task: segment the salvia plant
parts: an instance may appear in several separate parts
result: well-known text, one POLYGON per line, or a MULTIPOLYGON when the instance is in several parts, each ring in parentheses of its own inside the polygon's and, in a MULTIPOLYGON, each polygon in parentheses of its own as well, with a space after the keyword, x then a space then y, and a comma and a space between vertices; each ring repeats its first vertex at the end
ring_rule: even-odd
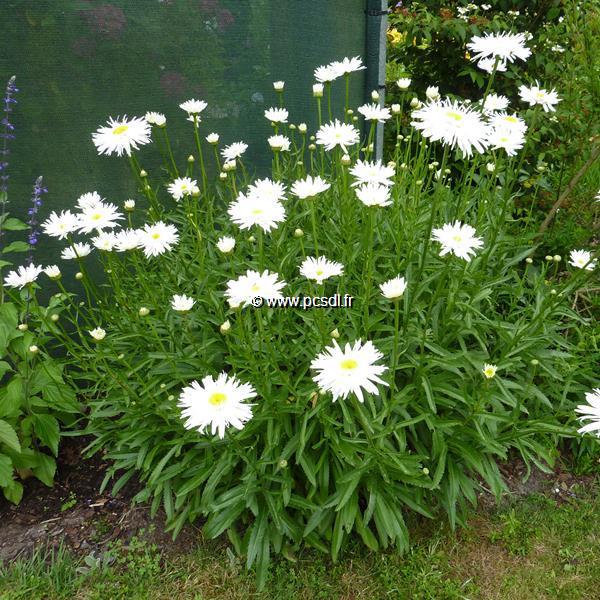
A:
POLYGON ((15 137, 15 129, 10 120, 18 91, 14 76, 8 82, 4 99, 2 130, 0 205, 0 270, 13 264, 7 257, 16 252, 27 253, 26 264, 9 273, 0 287, 0 487, 5 497, 13 503, 19 503, 23 494, 23 481, 32 475, 50 487, 54 482, 61 424, 71 426, 80 410, 73 389, 64 381, 62 361, 52 356, 56 338, 53 331, 63 309, 61 296, 53 297, 45 308, 39 304, 36 295, 37 286, 35 282, 42 269, 33 264, 33 253, 40 233, 38 216, 46 190, 41 176, 35 181, 26 223, 10 216, 8 211, 9 183, 9 158, 10 144, 15 137), (11 232, 26 232, 28 241, 6 239, 11 232))
MULTIPOLYGON (((513 453, 544 470, 550 467, 559 438, 576 436, 573 407, 594 382, 589 368, 576 368, 573 344, 564 332, 587 324, 571 307, 573 297, 595 274, 596 261, 589 251, 576 248, 567 259, 533 260, 533 236, 512 217, 513 197, 517 193, 521 151, 535 128, 493 93, 493 81, 507 61, 525 60, 529 54, 522 34, 473 39, 473 51, 492 61, 485 97, 471 103, 431 90, 426 101, 383 106, 376 92, 372 102, 352 110, 348 103, 349 77, 364 66, 358 57, 316 68, 313 91, 317 129, 290 120, 283 81, 274 83, 274 106, 264 113, 273 130, 264 147, 273 159, 269 176, 254 178, 243 158, 248 145, 237 139, 226 145, 201 122, 206 102, 192 99, 180 105, 190 124, 191 153, 185 161, 172 153, 165 115, 111 119, 92 136, 100 154, 123 156, 129 162, 138 192, 119 208, 94 191, 79 197, 75 209, 49 215, 41 229, 65 242, 62 258, 78 264, 79 297, 63 288, 58 265, 45 268, 69 303, 56 331, 77 366, 89 407, 90 454, 101 450, 112 464, 104 484, 118 491, 137 473, 143 484, 136 501, 150 501, 153 513, 162 507, 175 536, 186 522, 202 519, 206 536, 225 534, 264 584, 271 554, 291 556, 304 544, 338 557, 348 539, 358 537, 370 548, 408 548, 407 517, 416 513, 432 519, 443 510, 454 527, 483 487, 499 495, 505 487, 497 464, 513 453), (373 155, 378 126, 408 116, 413 126, 386 165, 373 155), (153 142, 165 158, 163 171, 147 172, 143 147, 153 142), (90 276, 95 260, 103 276, 90 276)), ((559 100, 554 91, 523 84, 521 96, 540 122, 559 100)))

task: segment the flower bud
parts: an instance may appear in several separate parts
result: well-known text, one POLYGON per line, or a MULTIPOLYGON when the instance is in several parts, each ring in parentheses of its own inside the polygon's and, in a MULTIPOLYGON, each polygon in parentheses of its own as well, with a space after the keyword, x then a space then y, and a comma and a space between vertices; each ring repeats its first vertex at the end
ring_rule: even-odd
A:
POLYGON ((545 258, 546 261, 553 261, 553 256, 550 255, 546 255, 545 258))
POLYGON ((399 89, 403 91, 407 90, 410 86, 411 82, 411 78, 399 78, 396 83, 399 89))
POLYGON ((557 294, 557 290, 553 288, 553 289, 550 290, 550 294, 552 295, 556 295, 557 294))
POLYGON ((140 307, 139 312, 138 310, 139 315, 143 317, 148 315, 150 312, 150 310, 146 307, 140 307))
POLYGON ((411 108, 418 108, 421 106, 421 102, 418 100, 419 99, 415 97, 411 99, 410 104, 411 108))
POLYGON ((351 164, 351 159, 349 155, 348 154, 344 154, 341 159, 341 164, 345 166, 347 166, 351 164))
POLYGON ((561 261, 561 256, 559 255, 554 255, 553 257, 553 261, 558 263, 559 262, 561 261))
POLYGON ((319 83, 315 83, 313 86, 313 96, 318 98, 323 96, 324 88, 323 84, 319 83))
POLYGON ((391 105, 391 110, 392 114, 400 114, 401 110, 400 104, 396 104, 396 103, 391 105))
POLYGON ((221 172, 219 176, 221 180, 226 180, 227 178, 227 173, 223 172, 221 172))
POLYGON ((532 264, 533 263, 533 259, 531 257, 527 257, 526 259, 526 263, 528 264, 532 264))
POLYGON ((358 122, 358 120, 359 120, 357 116, 353 116, 352 119, 353 122, 358 122))
POLYGON ((296 228, 294 232, 294 237, 298 238, 303 237, 304 233, 302 229, 298 228, 296 228))
POLYGON ((301 123, 298 125, 298 129, 301 134, 305 134, 307 131, 307 127, 306 123, 301 123))
POLYGON ((539 360, 534 358, 534 359, 531 360, 530 363, 532 366, 536 366, 539 365, 539 360))
POLYGON ((275 81, 274 83, 273 81, 273 86, 274 90, 278 92, 282 92, 284 90, 285 82, 283 81, 275 81))
POLYGON ((377 90, 373 90, 371 93, 371 96, 372 100, 376 102, 377 101, 380 99, 380 95, 378 91, 377 90))
POLYGON ((330 332, 331 337, 335 339, 339 339, 340 338, 340 334, 338 329, 336 328, 330 332))
POLYGON ((193 163, 195 162, 195 158, 194 156, 190 154, 187 159, 188 164, 189 163, 193 163))
POLYGON ((315 151, 316 149, 316 145, 311 143, 308 147, 309 150, 311 151, 315 151))
POLYGON ((486 168, 489 173, 493 173, 496 169, 496 165, 495 164, 490 162, 486 164, 486 168))
POLYGON ((287 460, 283 459, 281 459, 278 464, 279 468, 286 468, 288 464, 287 460))
POLYGON ((347 109, 346 113, 351 116, 352 115, 354 114, 354 110, 350 108, 348 109, 347 109))
POLYGON ((219 134, 217 133, 210 133, 207 137, 206 135, 206 140, 209 144, 214 145, 218 144, 219 138, 219 134))
POLYGON ((430 472, 428 468, 424 467, 422 470, 423 474, 427 476, 428 474, 429 476, 429 472, 430 472))
POLYGON ((84 276, 82 272, 78 272, 75 274, 75 278, 78 280, 82 280, 84 276))
POLYGON ((294 124, 292 122, 289 126, 289 129, 292 130, 296 130, 297 128, 298 127, 294 124))
POLYGON ((175 398, 175 396, 171 394, 167 398, 168 401, 173 401, 175 398))
POLYGON ((124 209, 129 212, 132 212, 135 208, 135 200, 131 199, 129 199, 124 202, 124 209))
POLYGON ((125 356, 125 354, 124 353, 120 353, 117 357, 118 360, 122 360, 125 356))
POLYGON ((23 324, 19 324, 17 328, 18 328, 19 331, 23 332, 28 330, 28 324, 26 323, 21 323, 23 324))
POLYGON ((229 320, 227 320, 221 324, 219 329, 220 329, 221 334, 226 334, 230 331, 231 327, 229 320))
POLYGON ((59 314, 55 314, 57 313, 53 314, 52 313, 51 317, 50 317, 53 322, 57 322, 59 319, 59 314))
POLYGON ((256 241, 255 237, 253 236, 249 236, 248 238, 248 242, 253 243, 256 241))
POLYGON ((148 174, 147 173, 144 169, 142 169, 139 174, 141 178, 143 178, 147 177, 148 174))
POLYGON ((29 352, 33 354, 35 354, 39 352, 39 350, 38 346, 34 345, 30 345, 32 346, 29 346, 29 352))

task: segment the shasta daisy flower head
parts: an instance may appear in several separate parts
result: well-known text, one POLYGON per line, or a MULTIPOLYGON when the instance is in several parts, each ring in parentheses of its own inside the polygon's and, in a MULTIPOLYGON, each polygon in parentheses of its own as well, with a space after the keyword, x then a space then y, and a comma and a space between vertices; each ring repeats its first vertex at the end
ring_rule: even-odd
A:
POLYGON ((554 89, 548 91, 539 87, 539 85, 536 81, 536 85, 528 87, 522 84, 519 88, 519 94, 521 99, 529 104, 530 106, 541 105, 545 112, 554 112, 556 104, 561 101, 554 89))
POLYGON ((51 265, 49 266, 44 268, 43 270, 44 272, 50 279, 55 280, 60 279, 62 275, 60 270, 58 266, 56 265, 51 265))
POLYGON ((177 178, 167 186, 169 192, 176 201, 179 201, 186 196, 199 193, 199 189, 196 181, 188 177, 180 177, 182 178, 177 178))
POLYGON ((204 377, 201 382, 192 381, 190 385, 184 388, 179 397, 178 406, 182 409, 181 416, 185 421, 183 426, 187 429, 195 429, 202 433, 209 427, 212 435, 218 434, 219 438, 224 439, 226 429, 231 426, 238 430, 242 429, 247 421, 252 417, 252 405, 244 402, 257 396, 251 384, 239 382, 235 377, 229 376, 223 372, 215 379, 211 376, 204 377))
POLYGON ((494 93, 490 93, 485 99, 483 103, 483 110, 487 112, 493 112, 507 109, 509 102, 507 96, 499 95, 494 93))
POLYGON ((528 128, 524 120, 515 114, 508 114, 504 112, 491 114, 489 123, 492 129, 506 129, 515 130, 523 134, 525 134, 528 128))
POLYGON ((92 136, 93 141, 99 154, 116 154, 121 157, 124 154, 131 157, 131 151, 135 150, 151 141, 151 130, 150 126, 144 118, 135 117, 128 120, 126 116, 121 119, 117 119, 109 118, 107 125, 98 129, 92 136))
POLYGON ((25 266, 20 266, 16 271, 12 271, 8 273, 4 280, 4 284, 8 287, 17 288, 21 289, 27 285, 35 282, 37 278, 43 269, 41 266, 36 266, 33 264, 25 266))
POLYGON ((483 247, 483 241, 479 238, 475 236, 476 232, 474 228, 457 220, 457 222, 444 224, 442 228, 432 230, 432 239, 441 243, 442 249, 440 252, 440 257, 450 253, 467 261, 471 261, 471 254, 475 254, 475 250, 483 247))
POLYGON ((515 34, 506 32, 499 33, 486 33, 482 36, 474 36, 467 45, 468 50, 473 52, 472 61, 477 61, 484 58, 490 58, 504 62, 508 61, 512 62, 517 58, 524 61, 531 55, 531 50, 525 45, 527 40, 526 34, 522 33, 515 34))
POLYGON ((232 252, 236 244, 235 238, 228 236, 222 236, 217 242, 217 247, 222 253, 227 254, 232 252))
POLYGON ((360 133, 352 124, 342 123, 336 118, 335 121, 322 125, 317 132, 316 137, 316 143, 324 146, 327 151, 331 150, 339 145, 346 153, 347 147, 358 143, 360 139, 360 133))
POLYGON ((337 75, 338 76, 346 75, 355 72, 366 69, 366 67, 363 63, 360 57, 357 56, 352 58, 345 57, 340 61, 335 61, 330 64, 330 66, 337 75))
POLYGON ((251 195, 270 200, 284 200, 285 198, 286 189, 284 184, 278 181, 274 181, 268 178, 259 179, 248 186, 247 195, 251 195))
POLYGON ((73 245, 64 249, 61 254, 61 258, 65 260, 71 260, 84 257, 90 254, 92 249, 90 245, 86 243, 74 243, 73 245))
POLYGON ((322 284, 324 280, 334 276, 342 275, 343 271, 343 265, 339 263, 329 260, 323 256, 315 258, 313 257, 307 257, 300 266, 300 273, 308 279, 316 281, 318 284, 322 284))
POLYGON ((98 205, 103 203, 103 199, 97 191, 92 192, 84 193, 77 199, 76 205, 80 210, 84 210, 88 208, 92 208, 98 205))
POLYGON ((166 124, 166 118, 164 114, 156 112, 147 112, 145 115, 146 122, 152 125, 159 127, 164 127, 166 124))
POLYGON ((366 120, 379 122, 383 123, 391 118, 391 114, 390 109, 386 107, 382 107, 374 103, 370 104, 366 104, 357 108, 358 112, 362 114, 366 120))
POLYGON ((338 78, 341 74, 330 64, 317 67, 314 72, 314 76, 317 81, 321 84, 325 83, 330 82, 338 78))
POLYGON ((285 220, 285 210, 280 201, 267 197, 262 197, 255 194, 244 195, 240 193, 235 201, 229 206, 228 213, 230 215, 232 222, 236 223, 241 229, 248 229, 255 225, 261 227, 265 232, 269 232, 271 229, 276 228, 279 223, 285 220))
POLYGON ((356 194, 358 198, 365 206, 370 207, 374 206, 383 207, 387 206, 391 204, 389 186, 377 183, 365 183, 356 188, 356 194))
POLYGON ((396 81, 396 84, 400 90, 404 91, 408 89, 412 83, 412 79, 404 77, 405 78, 401 78, 396 81))
POLYGON ((79 216, 79 223, 78 230, 84 233, 89 233, 95 230, 99 232, 105 229, 111 229, 117 226, 119 220, 124 219, 116 206, 112 204, 103 202, 82 210, 79 216))
POLYGON ((398 276, 383 283, 379 286, 381 290, 383 296, 387 299, 392 300, 396 300, 400 298, 404 293, 406 289, 407 285, 406 279, 402 276, 398 276))
POLYGON ((114 248, 116 241, 116 235, 112 232, 100 232, 99 235, 91 239, 92 244, 98 249, 104 251, 110 251, 114 248))
POLYGON ((319 176, 313 177, 309 175, 305 179, 294 182, 291 190, 294 195, 301 199, 311 198, 329 189, 332 186, 319 176))
POLYGON ((386 186, 390 186, 394 183, 391 179, 395 174, 394 166, 384 165, 380 161, 374 162, 358 160, 354 166, 349 170, 356 180, 352 185, 355 186, 363 184, 378 184, 386 186))
POLYGON ((242 305, 246 306, 251 303, 253 299, 258 297, 267 300, 279 299, 283 297, 281 290, 286 284, 285 281, 278 281, 278 273, 271 273, 266 270, 261 273, 251 270, 247 270, 246 274, 239 277, 235 280, 228 281, 225 296, 232 308, 236 308, 242 305))
POLYGON ((178 295, 176 294, 172 296, 171 302, 171 306, 174 311, 179 312, 187 312, 191 310, 195 303, 194 299, 185 295, 178 295))
POLYGON ((486 363, 483 365, 482 372, 483 374, 486 379, 491 379, 495 377, 497 370, 498 369, 496 365, 486 363))
POLYGON ((241 157, 249 146, 245 143, 240 141, 231 144, 227 146, 221 150, 221 154, 225 160, 230 161, 235 161, 235 159, 241 157))
POLYGON ((500 124, 499 126, 491 128, 487 141, 488 145, 493 149, 504 149, 509 156, 513 156, 524 146, 525 140, 524 132, 518 127, 512 127, 500 124))
POLYGON ((496 72, 505 72, 507 69, 507 65, 506 61, 502 61, 496 62, 496 59, 492 58, 481 58, 477 63, 477 67, 486 72, 491 74, 495 67, 496 72))
POLYGON ((191 99, 184 102, 179 105, 181 109, 188 113, 188 115, 197 115, 204 111, 208 105, 205 101, 193 99, 191 99))
POLYGON ((67 210, 62 212, 59 214, 54 212, 49 215, 48 219, 41 224, 43 231, 48 235, 60 239, 64 239, 71 233, 75 232, 79 226, 79 217, 67 210))
POLYGON ((578 433, 584 434, 590 432, 596 432, 596 435, 600 436, 600 388, 596 388, 591 392, 585 394, 587 404, 578 405, 575 411, 581 415, 578 419, 582 422, 586 420, 591 421, 579 429, 578 428, 578 433))
POLYGON ((333 345, 325 348, 311 363, 311 368, 318 372, 313 378, 320 390, 332 393, 334 403, 338 398, 346 399, 350 393, 354 393, 360 402, 364 401, 363 389, 370 394, 378 395, 379 391, 376 384, 387 385, 379 376, 387 370, 386 366, 374 364, 384 357, 369 340, 363 344, 361 340, 357 340, 352 347, 348 342, 342 350, 334 338, 333 345))
POLYGON ((425 137, 435 141, 441 141, 452 148, 458 146, 465 156, 470 157, 475 149, 479 153, 484 153, 488 132, 488 126, 482 118, 480 113, 474 110, 467 105, 447 99, 429 103, 422 108, 411 113, 414 119, 411 123, 416 129, 420 130, 425 137))
POLYGON ((290 147, 290 139, 285 136, 281 135, 276 135, 268 138, 268 142, 270 146, 273 151, 289 151, 290 147))
POLYGON ((274 123, 287 123, 289 112, 284 108, 272 108, 265 110, 264 114, 265 118, 274 123))
POLYGON ((114 250, 121 252, 131 250, 140 247, 140 238, 138 230, 130 229, 124 229, 115 233, 115 239, 114 250))
POLYGON ((581 250, 572 250, 570 253, 570 257, 569 262, 572 266, 590 271, 594 270, 596 266, 596 261, 592 260, 592 256, 589 251, 581 250))
POLYGON ((171 224, 166 224, 161 221, 151 224, 146 224, 142 229, 138 230, 138 237, 139 245, 143 250, 146 257, 156 256, 171 250, 174 245, 178 242, 179 238, 176 227, 171 224))
POLYGON ((105 338, 106 334, 105 330, 99 327, 96 327, 95 329, 88 331, 88 332, 92 338, 96 341, 101 341, 105 338))

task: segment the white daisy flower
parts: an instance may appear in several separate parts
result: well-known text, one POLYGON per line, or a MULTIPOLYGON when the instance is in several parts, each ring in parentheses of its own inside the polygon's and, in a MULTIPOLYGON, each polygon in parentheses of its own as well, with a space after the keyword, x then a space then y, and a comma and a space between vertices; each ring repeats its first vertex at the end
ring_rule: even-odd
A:
POLYGON ((101 341, 105 338, 106 334, 105 330, 99 327, 96 328, 88 331, 88 332, 92 338, 96 341, 101 341))
POLYGON ((596 432, 596 435, 600 436, 600 388, 595 388, 594 390, 585 394, 587 404, 578 405, 575 411, 581 415, 578 419, 581 421, 589 420, 590 422, 586 424, 578 430, 578 433, 584 434, 590 432, 596 432))
POLYGON ((496 66, 496 60, 493 58, 481 58, 477 63, 477 67, 486 72, 490 74, 492 73, 495 67, 497 72, 505 72, 507 69, 507 65, 506 61, 499 61, 496 66))
POLYGON ((379 391, 375 384, 389 385, 378 376, 387 370, 386 366, 374 364, 379 360, 383 358, 383 354, 375 348, 371 341, 367 341, 363 346, 361 340, 357 340, 353 346, 346 344, 343 351, 334 338, 332 346, 326 347, 311 363, 311 368, 319 372, 312 378, 322 391, 331 391, 334 403, 338 398, 346 399, 350 393, 354 393, 360 402, 364 402, 363 389, 370 394, 378 395, 379 391))
POLYGON ((356 180, 351 184, 354 186, 365 184, 378 184, 386 186, 392 186, 394 182, 390 179, 395 176, 395 167, 388 165, 383 165, 381 161, 373 162, 358 160, 354 166, 349 170, 356 180))
POLYGON ((408 89, 412 83, 412 79, 410 78, 401 78, 396 81, 396 84, 400 90, 404 91, 408 89))
POLYGON ((152 224, 146 224, 143 229, 138 230, 139 245, 143 250, 146 257, 156 256, 171 250, 173 246, 179 241, 179 235, 175 226, 171 224, 166 224, 161 221, 152 224))
POLYGON ((289 115, 288 111, 284 108, 274 108, 272 107, 264 111, 265 118, 274 123, 287 123, 289 115))
POLYGON ((596 261, 592 260, 592 256, 589 251, 581 250, 571 250, 570 255, 569 264, 577 268, 584 269, 591 271, 595 269, 596 265, 596 261))
POLYGON ((246 274, 239 277, 235 280, 228 281, 225 296, 232 308, 236 308, 241 305, 246 306, 251 303, 252 299, 258 297, 268 300, 274 300, 284 298, 280 290, 286 285, 286 281, 278 281, 278 274, 265 270, 262 274, 256 271, 251 270, 247 270, 246 274))
POLYGON ((317 84, 313 84, 313 96, 319 98, 323 96, 324 90, 324 85, 321 83, 315 83, 317 84))
POLYGON ((16 271, 12 271, 7 274, 4 280, 4 284, 8 287, 18 288, 21 289, 27 285, 33 283, 37 278, 43 269, 41 266, 37 266, 33 264, 26 266, 20 266, 16 271))
POLYGON ((140 239, 138 230, 130 229, 116 231, 114 249, 120 252, 131 250, 140 247, 140 239))
POLYGON ((220 137, 218 133, 210 133, 205 139, 209 144, 216 145, 218 142, 220 137))
POLYGON ((136 205, 135 200, 131 199, 129 199, 124 201, 123 205, 124 209, 128 211, 132 211, 134 210, 136 205))
POLYGON ((486 363, 483 365, 482 372, 483 374, 486 379, 491 379, 495 377, 497 370, 498 369, 496 365, 486 363))
POLYGON ((432 239, 441 243, 442 247, 440 257, 450 253, 469 262, 471 258, 470 254, 475 254, 475 250, 483 247, 483 241, 479 238, 475 236, 475 228, 457 221, 452 224, 448 223, 443 225, 443 227, 432 231, 432 239))
POLYGON ((317 132, 316 137, 316 143, 324 146, 327 151, 331 150, 338 146, 347 153, 347 147, 356 144, 360 141, 360 133, 352 124, 341 123, 337 118, 335 121, 321 126, 317 132))
POLYGON ((275 181, 268 178, 259 179, 248 186, 247 195, 252 195, 269 200, 285 200, 286 187, 281 182, 275 181))
MULTIPOLYGON (((314 74, 315 79, 321 84, 325 83, 330 82, 338 78, 341 74, 336 71, 331 64, 328 65, 320 66, 315 69, 314 74)), ((314 85, 313 87, 313 94, 314 92, 314 85)), ((323 91, 321 87, 321 93, 323 91)))
POLYGON ((285 82, 283 81, 276 81, 274 82, 273 83, 273 87, 275 91, 279 92, 283 91, 285 86, 285 82))
POLYGON ((357 108, 358 112, 362 114, 366 120, 375 121, 382 123, 386 121, 391 118, 390 109, 386 107, 382 107, 374 103, 370 104, 366 104, 357 108))
POLYGON ((411 113, 414 119, 411 123, 416 129, 420 130, 425 137, 435 141, 441 141, 453 148, 457 145, 466 157, 471 157, 474 148, 479 153, 484 153, 488 132, 488 126, 483 120, 480 113, 466 105, 447 99, 429 103, 422 108, 411 113))
POLYGON ((217 242, 217 247, 222 253, 227 254, 233 251, 236 244, 235 238, 228 236, 222 236, 217 242))
POLYGON ((554 89, 548 91, 539 87, 539 85, 536 81, 536 85, 528 87, 522 84, 519 88, 519 94, 521 99, 529 104, 530 106, 541 105, 545 112, 554 112, 556 104, 561 101, 554 89))
POLYGON ((231 377, 223 372, 215 379, 211 376, 203 377, 201 384, 196 381, 192 381, 190 386, 183 388, 179 398, 178 405, 182 410, 182 419, 186 419, 184 425, 185 429, 196 429, 202 434, 209 426, 212 435, 218 434, 219 438, 224 439, 226 427, 233 426, 236 430, 241 430, 246 422, 252 418, 252 404, 245 404, 246 400, 256 397, 256 393, 253 387, 247 383, 240 383, 235 377, 231 377))
POLYGON ((71 246, 64 249, 61 254, 61 258, 65 260, 71 260, 84 257, 90 254, 92 249, 90 245, 86 243, 76 243, 71 246))
POLYGON ((123 217, 115 205, 107 203, 100 203, 95 206, 83 209, 79 217, 79 224, 78 228, 80 232, 89 233, 95 230, 100 232, 104 229, 110 229, 116 227, 118 223, 123 217))
POLYGON ((188 113, 188 115, 197 115, 204 111, 208 105, 205 101, 193 99, 191 99, 184 102, 179 105, 181 109, 188 113))
POLYGON ((471 41, 467 44, 467 48, 474 54, 471 60, 476 61, 485 58, 499 59, 504 62, 508 61, 512 62, 517 58, 524 61, 531 55, 531 51, 525 44, 527 40, 526 34, 522 33, 514 34, 506 32, 499 33, 485 33, 484 36, 474 36, 471 41))
POLYGON ((407 285, 406 279, 402 276, 398 276, 383 283, 379 286, 381 290, 383 296, 387 299, 391 300, 395 300, 401 297, 404 293, 406 289, 407 285))
POLYGON ((54 265, 50 265, 50 266, 44 268, 43 270, 46 275, 51 279, 56 280, 61 278, 61 272, 58 266, 54 265))
POLYGON ((79 226, 79 217, 67 210, 60 213, 53 212, 49 215, 48 219, 41 224, 43 231, 48 235, 60 239, 64 239, 71 233, 75 232, 79 226))
POLYGON ((504 112, 490 115, 489 123, 492 128, 497 129, 506 129, 515 130, 523 134, 525 134, 528 128, 524 120, 515 114, 508 114, 504 112))
POLYGON ((294 195, 301 199, 311 198, 329 189, 332 186, 319 176, 313 177, 309 175, 305 179, 294 182, 291 190, 294 195))
POLYGON ((227 146, 220 151, 224 159, 228 161, 235 161, 235 159, 241 157, 247 149, 248 145, 243 142, 236 142, 227 146))
POLYGON ((196 181, 188 177, 181 177, 176 179, 166 187, 174 200, 179 201, 186 196, 199 193, 199 189, 196 181))
POLYGON ((491 129, 487 139, 487 144, 493 149, 504 149, 508 156, 514 156, 518 150, 519 150, 525 145, 525 137, 522 132, 515 128, 503 127, 491 129))
POLYGON ((151 128, 145 119, 136 117, 128 120, 125 115, 122 119, 118 118, 117 119, 109 118, 107 126, 101 127, 92 135, 93 142, 96 147, 99 154, 105 154, 110 155, 114 153, 121 157, 124 153, 128 156, 131 156, 131 151, 135 150, 151 141, 151 128))
POLYGON ((490 93, 485 99, 483 106, 483 110, 487 112, 503 111, 507 109, 509 102, 508 98, 506 96, 500 95, 494 93, 490 93))
POLYGON ((290 143, 290 139, 285 136, 281 135, 276 135, 268 138, 268 142, 270 146, 273 151, 289 151, 291 142, 290 143))
POLYGON ((361 57, 355 56, 357 57, 350 58, 346 57, 341 60, 343 61, 335 61, 330 64, 330 68, 336 73, 338 77, 344 75, 354 72, 366 69, 366 65, 363 65, 361 57))
POLYGON ((153 125, 159 127, 164 127, 166 124, 166 118, 164 114, 150 111, 145 114, 145 118, 148 124, 153 125))
POLYGON ((110 251, 114 248, 116 241, 116 235, 112 232, 100 232, 98 236, 92 238, 91 241, 95 248, 105 251, 110 251))
POLYGON ((235 201, 230 204, 228 212, 232 221, 238 225, 241 229, 248 229, 254 225, 261 227, 265 232, 269 232, 271 229, 276 228, 278 223, 285 220, 285 210, 281 202, 267 197, 263 197, 253 194, 245 195, 240 193, 235 201))
POLYGON ((174 294, 171 300, 171 306, 174 311, 179 312, 187 312, 191 310, 195 303, 194 299, 185 295, 180 295, 174 294))
POLYGON ((392 203, 390 199, 390 188, 386 185, 375 183, 365 183, 356 188, 356 194, 359 199, 365 206, 370 207, 374 206, 383 207, 388 206, 392 203))
POLYGON ((343 272, 343 265, 337 262, 331 261, 322 256, 316 258, 312 257, 307 257, 302 263, 300 267, 300 273, 308 279, 316 281, 317 284, 322 284, 324 280, 334 276, 340 276, 343 272))
POLYGON ((84 193, 77 199, 76 205, 80 210, 84 210, 88 208, 92 208, 98 205, 103 203, 103 199, 97 191, 92 192, 84 193))

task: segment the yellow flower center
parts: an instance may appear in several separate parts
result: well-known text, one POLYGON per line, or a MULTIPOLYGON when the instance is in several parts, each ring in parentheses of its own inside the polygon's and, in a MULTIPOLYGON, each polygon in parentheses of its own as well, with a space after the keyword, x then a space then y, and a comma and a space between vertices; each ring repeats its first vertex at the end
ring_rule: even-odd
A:
POLYGON ((223 393, 219 392, 214 392, 214 393, 210 395, 208 399, 209 403, 213 405, 214 406, 218 406, 222 404, 227 400, 227 396, 223 393))
POLYGON ((491 378, 494 377, 495 373, 495 371, 493 368, 489 367, 484 370, 484 374, 487 378, 491 378))
POLYGON ((316 271, 316 275, 319 276, 323 275, 324 273, 325 272, 321 269, 319 269, 316 271))
POLYGON ((340 367, 344 370, 352 370, 356 368, 357 368, 358 364, 356 360, 352 359, 346 359, 342 361, 340 367))
POLYGON ((512 116, 508 116, 504 118, 507 122, 514 123, 518 122, 517 118, 516 118, 512 116))
POLYGON ((254 215, 257 215, 262 214, 263 210, 259 208, 257 208, 252 211, 253 216, 254 215))
POLYGON ((457 234, 453 236, 453 240, 456 242, 461 242, 462 240, 462 236, 457 234))
POLYGON ((255 292, 259 292, 260 291, 260 287, 259 285, 255 283, 251 288, 251 291, 255 292))
POLYGON ((120 135, 126 132, 129 128, 129 126, 127 125, 121 125, 115 128, 114 128, 112 133, 115 135, 120 135))
POLYGON ((460 122, 463 118, 463 115, 453 111, 450 111, 446 113, 448 117, 453 119, 458 122, 459 120, 460 122))
POLYGON ((158 239, 160 238, 160 234, 158 233, 154 233, 151 235, 152 239, 158 239))
POLYGON ((99 213, 95 213, 91 218, 95 221, 100 220, 102 217, 103 216, 99 213))

